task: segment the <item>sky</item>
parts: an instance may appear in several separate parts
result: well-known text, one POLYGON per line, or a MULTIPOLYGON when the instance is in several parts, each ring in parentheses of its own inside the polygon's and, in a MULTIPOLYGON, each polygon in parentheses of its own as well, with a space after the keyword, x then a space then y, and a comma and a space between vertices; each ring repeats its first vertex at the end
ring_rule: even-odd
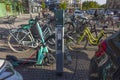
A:
POLYGON ((95 1, 99 4, 105 4, 106 2, 106 0, 82 0, 82 2, 85 1, 95 1))

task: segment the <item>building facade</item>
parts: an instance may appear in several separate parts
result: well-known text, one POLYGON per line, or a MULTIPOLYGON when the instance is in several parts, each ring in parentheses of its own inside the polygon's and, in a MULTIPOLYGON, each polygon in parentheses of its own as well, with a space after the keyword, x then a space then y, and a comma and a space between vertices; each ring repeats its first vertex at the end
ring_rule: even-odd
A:
POLYGON ((120 0, 107 0, 106 3, 106 7, 109 9, 120 9, 120 0))
POLYGON ((0 17, 3 17, 13 15, 17 15, 21 13, 22 13, 23 10, 21 1, 17 0, 0 0, 0 17))

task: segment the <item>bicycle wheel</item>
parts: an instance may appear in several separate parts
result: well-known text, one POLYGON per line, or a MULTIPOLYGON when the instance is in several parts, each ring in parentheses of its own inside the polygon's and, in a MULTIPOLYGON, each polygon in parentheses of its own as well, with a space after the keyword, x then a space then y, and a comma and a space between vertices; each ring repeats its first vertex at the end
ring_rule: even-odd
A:
POLYGON ((48 31, 50 31, 46 34, 48 35, 44 37, 49 38, 48 40, 47 38, 47 43, 53 45, 55 44, 55 36, 54 38, 55 34, 54 30, 52 30, 52 26, 51 28, 50 26, 48 31), (50 39, 50 37, 51 37, 51 38, 50 39))
POLYGON ((86 49, 86 47, 88 43, 87 36, 84 36, 83 33, 79 34, 75 34, 77 33, 74 34, 71 36, 65 38, 65 43, 67 46, 69 50, 74 50, 76 48, 81 48, 86 49), (82 36, 81 40, 79 42, 79 38, 82 36))
POLYGON ((22 32, 16 32, 12 34, 15 36, 9 35, 8 38, 8 42, 7 40, 8 45, 12 51, 13 50, 15 52, 19 53, 23 53, 29 51, 30 49, 27 45, 25 46, 22 45, 24 44, 17 42, 20 41, 20 40, 25 41, 30 41, 31 40, 30 36, 27 35, 25 38, 23 38, 26 34, 22 32), (15 38, 16 38, 16 39, 15 40, 15 38), (18 41, 17 41, 17 40, 18 40, 18 41))
POLYGON ((75 46, 76 48, 76 43, 73 41, 72 41, 65 39, 65 44, 67 48, 67 49, 72 50, 74 50, 75 46))
POLYGON ((49 36, 45 41, 48 48, 51 52, 55 52, 56 51, 55 46, 55 34, 53 34, 49 36))
POLYGON ((52 55, 54 54, 46 53, 46 55, 44 59, 43 63, 47 65, 51 65, 55 63, 56 61, 55 57, 52 55))
POLYGON ((75 27, 72 22, 67 22, 65 23, 64 24, 64 33, 67 34, 65 33, 70 34, 74 33, 75 29, 75 27))

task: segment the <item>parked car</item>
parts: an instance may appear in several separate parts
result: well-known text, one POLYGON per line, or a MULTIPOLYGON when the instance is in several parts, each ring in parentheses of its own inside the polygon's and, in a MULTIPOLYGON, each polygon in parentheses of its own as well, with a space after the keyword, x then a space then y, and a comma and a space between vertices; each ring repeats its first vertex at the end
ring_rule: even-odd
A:
POLYGON ((120 75, 119 77, 120 73, 120 32, 116 32, 116 33, 106 39, 99 44, 98 49, 95 53, 95 54, 91 60, 89 70, 89 80, 120 80, 120 75))
POLYGON ((6 60, 0 59, 0 80, 23 80, 23 78, 21 74, 15 70, 10 62, 6 60))
POLYGON ((95 13, 95 10, 91 9, 89 10, 87 10, 87 14, 92 15, 95 13))
POLYGON ((85 15, 86 13, 87 12, 80 10, 75 10, 74 13, 74 17, 85 18, 83 19, 87 19, 89 18, 85 15))
POLYGON ((74 16, 83 16, 83 12, 79 10, 75 10, 74 12, 74 16))
POLYGON ((104 13, 104 9, 102 8, 93 8, 88 10, 87 9, 87 14, 91 15, 95 15, 94 14, 97 9, 97 13, 100 15, 102 15, 104 13))
POLYGON ((120 11, 115 15, 113 16, 113 20, 118 21, 120 21, 120 11))
POLYGON ((114 15, 114 12, 109 10, 108 10, 103 13, 106 15, 114 15))

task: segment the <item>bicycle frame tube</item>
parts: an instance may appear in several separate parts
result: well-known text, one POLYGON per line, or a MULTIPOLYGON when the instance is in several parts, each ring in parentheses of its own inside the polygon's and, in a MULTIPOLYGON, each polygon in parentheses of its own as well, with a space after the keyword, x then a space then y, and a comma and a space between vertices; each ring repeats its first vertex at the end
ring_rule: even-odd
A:
POLYGON ((44 38, 45 38, 53 33, 51 31, 48 25, 45 30, 43 31, 44 35, 43 33, 44 38))
POLYGON ((97 45, 104 34, 104 30, 101 30, 98 36, 99 37, 94 37, 90 31, 88 33, 86 30, 88 37, 88 41, 89 39, 90 44, 97 45))
POLYGON ((97 38, 93 36, 94 35, 90 32, 89 28, 86 28, 85 31, 87 34, 89 38, 89 39, 94 40, 99 40, 97 38))
POLYGON ((46 46, 43 47, 42 45, 40 49, 39 48, 38 54, 37 63, 35 64, 42 64, 42 62, 45 56, 45 53, 48 53, 48 50, 46 46))
POLYGON ((104 32, 104 30, 101 30, 100 34, 98 36, 98 41, 105 35, 104 32))
POLYGON ((83 39, 86 34, 88 37, 88 41, 91 43, 89 44, 97 45, 99 41, 102 37, 104 34, 104 30, 101 30, 101 31, 98 37, 94 37, 90 31, 89 28, 86 27, 83 32, 83 35, 78 38, 77 42, 80 43, 83 39))
POLYGON ((24 31, 21 30, 19 30, 13 33, 11 32, 10 31, 10 35, 14 36, 13 37, 17 42, 23 44, 21 43, 26 36, 30 36, 32 42, 33 41, 35 40, 33 38, 30 34, 30 32, 27 32, 23 30, 24 31), (20 36, 19 32, 21 32, 21 31, 26 34, 24 36, 20 41, 19 38, 16 37, 20 36), (17 32, 16 36, 13 34, 17 32))
POLYGON ((91 42, 89 43, 94 45, 98 44, 98 38, 94 37, 92 33, 91 33, 89 29, 86 29, 87 37, 88 35, 88 41, 91 42))
POLYGON ((42 44, 43 44, 39 50, 38 55, 38 59, 36 64, 42 64, 42 62, 44 58, 46 53, 48 53, 48 49, 45 45, 45 43, 43 33, 41 28, 38 22, 36 24, 38 25, 36 26, 38 30, 39 34, 41 37, 42 44))
POLYGON ((86 34, 88 37, 88 39, 90 43, 93 43, 93 39, 95 41, 97 41, 97 38, 95 38, 87 27, 86 27, 83 32, 83 35, 78 38, 78 43, 80 43, 86 34))
POLYGON ((77 43, 80 43, 83 39, 85 37, 86 33, 87 32, 83 31, 83 35, 78 38, 77 43))
POLYGON ((45 42, 42 30, 38 22, 35 24, 37 24, 37 28, 41 38, 42 44, 45 45, 45 42))

